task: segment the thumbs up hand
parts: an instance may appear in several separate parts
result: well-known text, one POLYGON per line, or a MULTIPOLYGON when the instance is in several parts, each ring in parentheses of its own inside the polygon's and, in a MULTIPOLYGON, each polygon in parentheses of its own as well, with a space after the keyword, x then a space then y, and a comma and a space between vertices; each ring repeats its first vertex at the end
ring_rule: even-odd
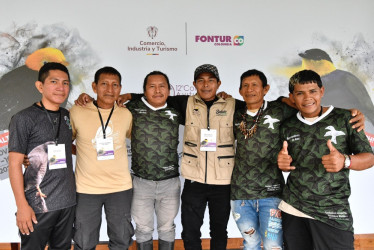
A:
POLYGON ((344 163, 345 159, 344 155, 339 152, 333 145, 330 139, 327 142, 327 148, 328 146, 330 152, 328 155, 324 155, 322 158, 322 163, 324 166, 327 172, 338 172, 344 167, 344 163))
POLYGON ((290 165, 292 161, 292 157, 288 154, 288 145, 287 141, 283 141, 283 146, 281 150, 278 155, 278 161, 277 159, 279 169, 280 169, 285 172, 287 172, 295 169, 295 167, 290 165))

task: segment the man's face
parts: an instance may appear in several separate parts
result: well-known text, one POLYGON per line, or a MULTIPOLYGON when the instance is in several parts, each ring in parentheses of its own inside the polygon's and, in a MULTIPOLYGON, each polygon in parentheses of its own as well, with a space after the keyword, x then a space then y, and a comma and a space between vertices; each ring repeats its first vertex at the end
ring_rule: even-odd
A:
POLYGON ((308 83, 304 84, 295 84, 293 93, 290 94, 290 100, 295 104, 297 108, 301 113, 302 116, 310 118, 318 116, 321 109, 321 105, 320 103, 322 98, 324 94, 324 87, 320 88, 318 87, 317 83, 308 83))
POLYGON ((242 81, 242 87, 239 91, 240 94, 243 98, 246 103, 248 108, 255 109, 256 109, 260 108, 263 102, 264 98, 264 96, 268 91, 270 87, 269 85, 263 87, 261 79, 256 75, 251 75, 253 76, 245 77, 242 81))
POLYGON ((118 98, 121 90, 120 80, 118 75, 110 74, 102 73, 104 74, 100 74, 99 79, 97 83, 93 82, 92 85, 93 90, 97 95, 97 103, 100 108, 108 109, 113 107, 114 103, 118 98))
POLYGON ((51 109, 53 107, 58 107, 66 100, 67 96, 68 98, 70 81, 68 75, 64 72, 60 70, 50 70, 48 73, 48 77, 44 81, 44 83, 38 81, 35 83, 38 90, 42 95, 42 101, 44 105, 47 109, 51 109))
POLYGON ((215 99, 216 93, 218 89, 221 84, 221 81, 217 81, 217 78, 211 73, 203 73, 198 76, 196 80, 193 84, 197 90, 198 95, 205 101, 210 101, 215 99))
POLYGON ((148 103, 157 108, 157 107, 161 107, 165 104, 168 97, 170 93, 170 89, 168 87, 167 81, 165 77, 162 75, 150 75, 147 80, 146 86, 145 89, 145 96, 147 99, 148 103))

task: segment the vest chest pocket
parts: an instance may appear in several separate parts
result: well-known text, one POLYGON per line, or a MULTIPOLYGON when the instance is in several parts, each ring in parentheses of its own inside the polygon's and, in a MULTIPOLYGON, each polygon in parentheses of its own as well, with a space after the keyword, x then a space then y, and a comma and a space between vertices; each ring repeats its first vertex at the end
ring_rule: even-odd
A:
POLYGON ((216 172, 217 179, 222 180, 226 180, 231 179, 232 172, 234 165, 234 155, 230 155, 226 156, 218 156, 217 159, 216 165, 217 167, 215 168, 216 172))
POLYGON ((233 144, 234 142, 233 125, 231 121, 231 123, 227 121, 222 121, 220 122, 219 135, 219 143, 229 143, 233 144))
POLYGON ((192 143, 197 145, 200 139, 200 129, 199 127, 194 125, 195 124, 191 122, 190 124, 186 124, 185 126, 184 137, 184 141, 188 143, 192 143))

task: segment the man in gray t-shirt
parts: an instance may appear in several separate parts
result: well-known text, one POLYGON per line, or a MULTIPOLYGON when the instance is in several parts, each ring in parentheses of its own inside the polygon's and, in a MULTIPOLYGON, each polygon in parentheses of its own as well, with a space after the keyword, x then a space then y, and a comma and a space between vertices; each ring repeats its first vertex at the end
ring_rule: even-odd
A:
POLYGON ((38 80, 35 84, 38 90, 42 95, 41 101, 15 114, 10 123, 9 130, 9 176, 17 206, 17 225, 20 231, 22 249, 44 249, 47 243, 53 249, 70 249, 71 245, 73 223, 75 212, 75 182, 72 164, 71 147, 72 134, 68 111, 60 106, 68 96, 70 80, 68 70, 64 65, 57 63, 47 63, 40 69, 38 80), (30 164, 22 174, 22 163, 25 155, 28 157, 30 164))

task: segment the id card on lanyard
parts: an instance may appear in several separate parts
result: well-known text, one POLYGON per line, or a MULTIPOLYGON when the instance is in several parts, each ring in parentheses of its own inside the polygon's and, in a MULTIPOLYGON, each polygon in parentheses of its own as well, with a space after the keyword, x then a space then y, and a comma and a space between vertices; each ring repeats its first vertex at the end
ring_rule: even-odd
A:
POLYGON ((201 136, 200 147, 200 151, 216 151, 216 138, 217 130, 213 129, 207 130, 209 129, 201 129, 201 136))
POLYGON ((99 117, 101 122, 103 135, 103 138, 96 138, 96 140, 97 160, 109 160, 114 159, 114 146, 113 139, 112 137, 106 138, 106 129, 108 125, 114 109, 114 105, 113 107, 106 122, 105 127, 104 125, 102 117, 98 106, 97 105, 96 100, 94 103, 98 110, 99 117))
POLYGON ((53 131, 56 133, 54 139, 54 144, 52 144, 48 145, 47 149, 48 155, 48 164, 49 170, 59 169, 67 167, 66 160, 65 144, 58 144, 58 140, 60 131, 61 121, 61 110, 59 110, 59 120, 57 130, 57 132, 51 117, 47 110, 45 108, 41 100, 40 103, 42 108, 45 112, 48 118, 48 119, 52 125, 53 131))
POLYGON ((66 168, 67 166, 66 161, 65 144, 57 144, 59 145, 51 144, 53 145, 48 145, 48 159, 49 169, 51 170, 55 169, 66 168))

